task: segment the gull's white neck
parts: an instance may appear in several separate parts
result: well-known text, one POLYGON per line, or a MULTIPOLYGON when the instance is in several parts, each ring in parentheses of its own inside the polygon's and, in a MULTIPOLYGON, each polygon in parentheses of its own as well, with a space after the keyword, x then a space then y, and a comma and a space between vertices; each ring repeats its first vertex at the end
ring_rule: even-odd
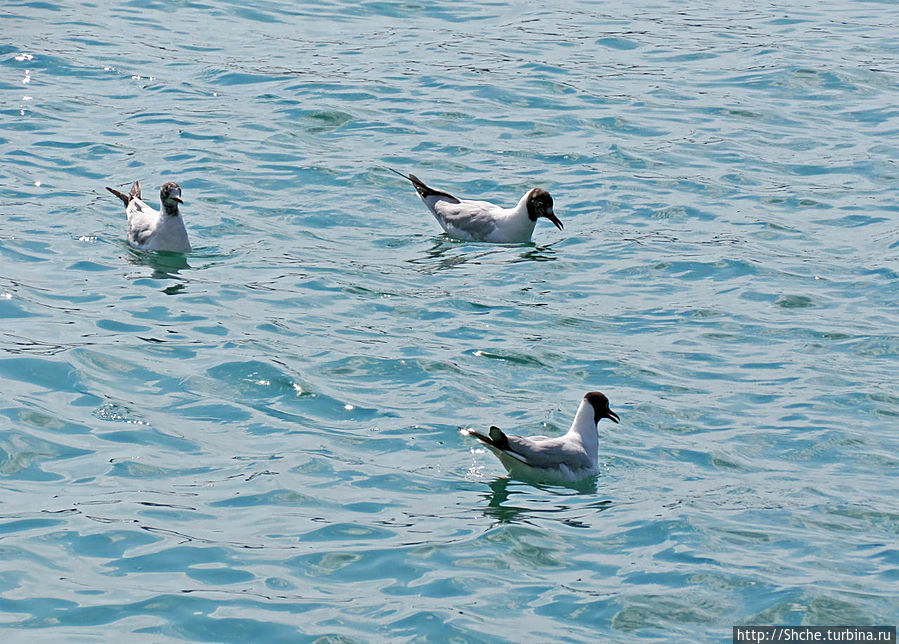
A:
POLYGON ((513 242, 526 242, 530 240, 536 225, 536 221, 533 221, 529 218, 527 208, 527 200, 530 190, 520 200, 516 206, 505 210, 505 220, 500 225, 503 231, 503 241, 513 242))
POLYGON ((163 203, 154 233, 154 239, 146 248, 150 250, 167 250, 177 252, 191 252, 191 247, 183 219, 176 204, 174 208, 167 210, 163 203))
POLYGON ((528 190, 521 198, 515 207, 511 209, 511 211, 515 217, 522 217, 528 220, 527 204, 527 200, 532 190, 528 190))
POLYGON ((580 404, 568 433, 569 437, 573 435, 577 437, 587 454, 591 457, 595 464, 597 457, 599 439, 597 429, 597 424, 594 419, 594 407, 584 398, 580 404))

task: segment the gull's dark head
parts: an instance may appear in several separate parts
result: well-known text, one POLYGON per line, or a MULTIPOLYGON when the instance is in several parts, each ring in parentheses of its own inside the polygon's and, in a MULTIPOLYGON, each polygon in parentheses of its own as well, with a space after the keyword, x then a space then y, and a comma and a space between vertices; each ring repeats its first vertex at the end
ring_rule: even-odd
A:
POLYGON ((534 188, 529 193, 526 201, 528 216, 530 220, 536 222, 539 217, 545 217, 553 223, 561 230, 563 226, 562 222, 555 216, 553 209, 553 199, 547 191, 540 188, 534 188))
POLYGON ((607 418, 618 424, 619 416, 609 408, 609 402, 607 397, 600 392, 588 392, 584 398, 592 405, 594 412, 594 419, 597 424, 603 418, 607 418))
POLYGON ((181 188, 176 182, 167 182, 162 185, 160 192, 160 199, 164 210, 170 214, 178 214, 178 205, 183 203, 181 196, 181 188))

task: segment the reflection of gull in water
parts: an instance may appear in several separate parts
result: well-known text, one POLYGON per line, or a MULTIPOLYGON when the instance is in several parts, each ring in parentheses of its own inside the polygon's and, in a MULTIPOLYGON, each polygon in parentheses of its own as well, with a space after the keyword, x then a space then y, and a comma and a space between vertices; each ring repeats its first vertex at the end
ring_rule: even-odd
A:
MULTIPOLYGON (((611 507, 612 501, 605 499, 585 504, 575 503, 564 503, 547 505, 541 496, 541 503, 534 503, 525 508, 527 493, 523 490, 514 489, 515 483, 507 478, 499 478, 489 483, 490 493, 483 496, 488 499, 487 507, 483 509, 484 514, 502 523, 514 523, 527 522, 538 517, 557 520, 573 527, 589 527, 588 523, 583 520, 597 512, 601 512, 611 507)), ((583 482, 572 491, 560 492, 560 488, 535 485, 540 489, 555 495, 561 500, 586 494, 595 494, 597 490, 595 479, 583 482)), ((531 486, 522 486, 532 490, 531 486)))
POLYGON ((466 241, 501 243, 529 243, 538 218, 545 216, 561 230, 563 225, 553 212, 553 200, 548 192, 539 188, 530 189, 513 208, 504 208, 485 201, 459 199, 446 192, 430 188, 414 175, 407 175, 392 169, 390 170, 411 182, 422 200, 427 206, 445 232, 451 237, 466 241))
POLYGON ((562 436, 551 438, 544 436, 524 437, 506 434, 496 426, 491 427, 487 436, 470 429, 463 429, 462 433, 473 436, 498 457, 502 464, 513 477, 528 481, 555 484, 569 484, 581 481, 598 473, 598 443, 597 424, 603 417, 619 423, 618 415, 610 410, 608 398, 600 392, 589 392, 583 398, 568 432, 562 436))
POLYGON ((148 275, 143 271, 125 276, 130 280, 146 278, 157 280, 177 280, 174 284, 170 283, 162 291, 168 294, 177 294, 186 288, 187 279, 180 274, 181 270, 192 268, 183 254, 163 251, 151 253, 139 251, 129 248, 127 260, 130 264, 137 266, 146 266, 152 269, 152 273, 148 275))
POLYGON ((490 255, 491 251, 484 251, 472 253, 463 252, 464 244, 441 238, 429 248, 424 256, 408 260, 411 263, 423 266, 422 272, 431 273, 439 270, 452 269, 469 263, 478 264, 480 259, 485 258, 490 255))
POLYGON ((516 261, 535 261, 539 262, 552 261, 556 261, 556 256, 555 251, 550 244, 543 246, 538 246, 522 253, 516 261))
POLYGON ((486 251, 482 245, 479 250, 455 240, 441 237, 420 256, 405 261, 422 267, 421 272, 430 274, 441 270, 458 268, 467 264, 490 264, 556 261, 556 251, 549 245, 524 247, 516 246, 513 251, 509 246, 491 247, 486 251), (515 255, 509 256, 510 249, 515 255))

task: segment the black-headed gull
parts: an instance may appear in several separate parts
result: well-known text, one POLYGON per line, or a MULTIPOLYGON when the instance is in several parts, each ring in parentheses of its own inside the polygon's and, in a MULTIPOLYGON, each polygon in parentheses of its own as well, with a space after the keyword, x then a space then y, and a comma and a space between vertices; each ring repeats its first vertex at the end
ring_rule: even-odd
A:
POLYGON ((105 188, 125 203, 128 227, 128 241, 133 247, 143 250, 156 250, 186 253, 191 251, 191 247, 183 220, 179 212, 179 204, 183 203, 181 199, 181 188, 177 183, 167 182, 162 185, 160 192, 161 207, 159 211, 153 209, 141 200, 141 187, 139 181, 135 181, 127 195, 109 187, 105 188))
POLYGON ((551 438, 543 436, 524 437, 504 434, 498 427, 492 426, 487 436, 470 429, 463 429, 462 433, 476 438, 497 456, 512 477, 529 481, 564 484, 580 481, 598 473, 598 440, 597 425, 602 418, 607 418, 618 424, 619 416, 610 410, 608 398, 600 392, 589 392, 584 396, 568 432, 562 436, 551 438))
POLYGON ((430 188, 414 175, 402 173, 392 168, 387 168, 410 181, 445 232, 453 238, 468 241, 500 243, 524 243, 530 241, 537 220, 541 217, 547 218, 561 230, 564 226, 554 213, 552 196, 542 188, 534 188, 528 191, 513 208, 503 208, 489 202, 459 199, 446 192, 430 188))

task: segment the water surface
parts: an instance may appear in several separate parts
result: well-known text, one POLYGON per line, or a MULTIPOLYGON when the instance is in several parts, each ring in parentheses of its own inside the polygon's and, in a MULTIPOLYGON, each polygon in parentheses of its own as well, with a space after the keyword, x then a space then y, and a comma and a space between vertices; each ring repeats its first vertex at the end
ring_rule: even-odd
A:
POLYGON ((501 3, 320 3, 197 1, 170 3, 14 2, 0 8, 0 215, 0 616, 13 639, 191 641, 521 641, 730 641, 732 624, 896 624, 899 569, 897 480, 899 245, 896 219, 899 48, 891 3, 841 2, 734 7, 732 3, 564 3, 540 8, 501 3), (515 433, 564 432, 584 391, 605 391, 623 423, 600 425, 602 473, 589 489, 548 488, 505 479, 498 463, 458 430, 495 424, 515 433), (384 168, 411 171, 438 188, 513 205, 534 184, 552 192, 564 232, 541 220, 530 245, 491 246, 447 240, 408 184, 384 168), (125 246, 122 205, 103 189, 137 180, 153 205, 163 180, 180 182, 194 254, 139 254, 125 246))

